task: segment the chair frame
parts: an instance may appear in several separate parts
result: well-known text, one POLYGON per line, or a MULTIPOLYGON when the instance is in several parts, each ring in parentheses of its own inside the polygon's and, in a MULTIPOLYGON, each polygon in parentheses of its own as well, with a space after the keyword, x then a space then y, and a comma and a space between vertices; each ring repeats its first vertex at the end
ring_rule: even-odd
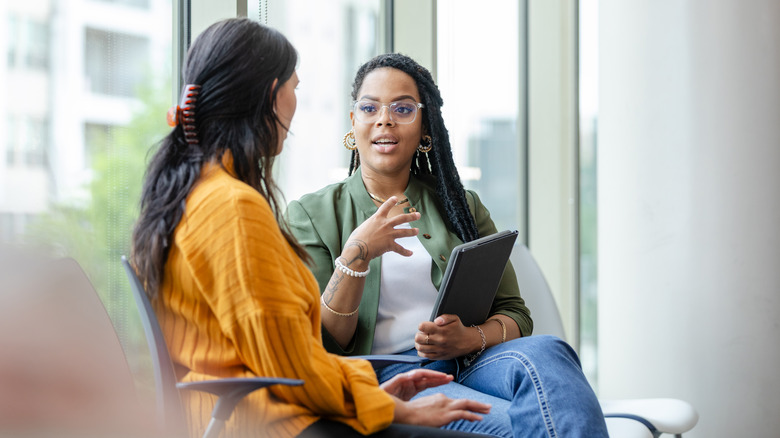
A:
POLYGON ((218 397, 211 419, 203 436, 209 438, 216 438, 224 427, 225 422, 229 419, 237 403, 248 394, 258 389, 277 384, 296 386, 302 385, 304 381, 296 379, 262 377, 250 378, 230 378, 193 382, 177 382, 173 364, 160 326, 145 290, 129 260, 123 255, 122 260, 141 319, 153 364, 156 393, 156 411, 158 427, 163 430, 173 432, 185 427, 184 413, 179 392, 181 390, 192 390, 208 392, 218 397))

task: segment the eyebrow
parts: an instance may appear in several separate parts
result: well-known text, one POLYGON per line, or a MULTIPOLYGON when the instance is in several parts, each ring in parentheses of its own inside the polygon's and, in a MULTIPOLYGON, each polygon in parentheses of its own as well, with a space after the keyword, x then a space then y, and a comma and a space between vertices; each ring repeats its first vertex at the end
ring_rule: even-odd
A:
MULTIPOLYGON (((417 102, 417 101, 413 96, 409 95, 402 95, 394 98, 389 101, 394 102, 401 100, 408 99, 417 102)), ((357 100, 370 100, 374 101, 379 102, 380 100, 374 96, 367 95, 363 95, 357 100)))

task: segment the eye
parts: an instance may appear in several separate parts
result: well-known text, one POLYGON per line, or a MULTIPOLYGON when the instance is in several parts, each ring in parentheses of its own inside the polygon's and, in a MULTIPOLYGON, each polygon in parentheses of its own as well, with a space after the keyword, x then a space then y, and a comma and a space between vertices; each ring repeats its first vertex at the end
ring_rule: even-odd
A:
POLYGON ((376 110, 377 105, 373 103, 369 102, 360 102, 358 105, 358 110, 364 113, 369 114, 377 111, 376 110))
POLYGON ((395 103, 393 111, 394 113, 403 116, 407 116, 413 113, 415 109, 415 105, 408 103, 395 103))

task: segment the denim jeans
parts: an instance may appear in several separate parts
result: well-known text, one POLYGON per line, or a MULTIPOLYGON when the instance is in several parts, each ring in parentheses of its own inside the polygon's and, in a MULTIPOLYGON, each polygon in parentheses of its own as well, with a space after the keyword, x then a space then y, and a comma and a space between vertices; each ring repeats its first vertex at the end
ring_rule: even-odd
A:
MULTIPOLYGON (((486 349, 474 363, 467 367, 457 360, 433 361, 422 366, 454 375, 456 379, 449 384, 423 391, 415 397, 441 392, 451 398, 466 398, 492 404, 491 412, 482 421, 472 422, 460 420, 449 424, 445 428, 504 437, 526 438, 533 437, 580 437, 595 438, 608 436, 606 426, 598 400, 582 372, 579 360, 573 349, 565 342, 554 336, 543 335, 515 339, 486 349)), ((394 364, 378 370, 377 375, 380 382, 384 382, 396 374, 416 368, 414 364, 394 364)), ((401 354, 417 355, 416 350, 412 349, 401 354)))

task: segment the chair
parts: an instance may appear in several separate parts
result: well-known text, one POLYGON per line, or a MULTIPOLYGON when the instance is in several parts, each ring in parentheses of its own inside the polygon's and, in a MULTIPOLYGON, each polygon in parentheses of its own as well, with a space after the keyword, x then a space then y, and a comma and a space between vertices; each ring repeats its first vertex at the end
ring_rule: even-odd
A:
MULTIPOLYGON (((181 401, 177 389, 196 390, 205 391, 220 396, 215 407, 210 424, 204 436, 213 437, 217 436, 232 412, 236 404, 246 395, 254 390, 274 384, 301 385, 304 381, 291 379, 257 377, 259 378, 237 378, 198 382, 177 383, 172 363, 159 323, 146 293, 134 269, 126 257, 122 255, 122 263, 131 286, 131 290, 139 311, 153 361, 157 400, 157 415, 160 426, 178 428, 183 424, 181 401)), ((372 355, 368 356, 355 356, 351 358, 368 360, 375 369, 396 363, 422 363, 427 359, 415 356, 393 355, 372 355)))
POLYGON ((217 437, 232 413, 237 403, 244 397, 255 390, 277 384, 296 386, 302 385, 304 381, 295 379, 261 377, 253 378, 229 378, 195 382, 177 382, 172 362, 159 324, 150 302, 138 277, 126 257, 122 255, 122 262, 131 286, 131 290, 140 314, 143 327, 153 362, 157 400, 156 409, 158 425, 164 430, 182 430, 184 423, 183 410, 178 390, 193 390, 209 392, 218 397, 211 419, 204 436, 210 438, 217 437))
MULTIPOLYGON (((656 438, 665 433, 680 437, 695 426, 698 420, 698 414, 690 404, 682 400, 665 398, 655 399, 599 400, 605 416, 610 436, 616 438, 656 438)), ((518 243, 514 248, 510 259, 516 272, 521 293, 528 307, 532 310, 534 322, 534 335, 548 334, 557 336, 565 340, 565 335, 561 318, 547 281, 531 253, 525 245, 518 243)))

